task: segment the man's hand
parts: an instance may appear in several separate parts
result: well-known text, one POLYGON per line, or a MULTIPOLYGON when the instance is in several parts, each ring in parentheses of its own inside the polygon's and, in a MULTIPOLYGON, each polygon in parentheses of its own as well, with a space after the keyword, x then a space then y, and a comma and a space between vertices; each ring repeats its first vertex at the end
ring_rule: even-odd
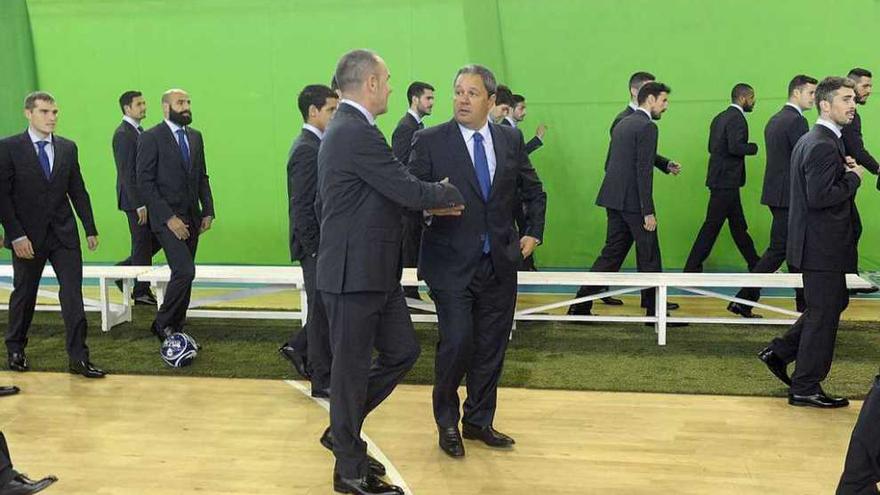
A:
POLYGON ((846 156, 845 159, 847 170, 847 172, 851 172, 856 174, 860 180, 863 178, 865 172, 865 168, 857 163, 855 159, 850 156, 846 156))
POLYGON ((520 239, 520 245, 522 257, 526 258, 531 255, 539 243, 538 239, 534 237, 526 235, 520 239))
POLYGON ((13 241, 12 246, 15 254, 18 258, 25 259, 33 259, 35 254, 33 249, 32 242, 26 237, 19 240, 13 241))
POLYGON ((673 161, 669 161, 669 162, 667 166, 667 170, 670 174, 678 176, 681 172, 681 165, 677 162, 673 161))
POLYGON ((545 133, 548 127, 545 124, 541 123, 537 125, 536 131, 536 135, 539 139, 543 141, 545 133))
POLYGON ((143 206, 137 209, 138 222, 137 223, 142 226, 147 224, 148 218, 147 210, 146 206, 143 206))
POLYGON ((98 236, 87 236, 88 249, 91 251, 95 251, 99 245, 99 241, 98 236))
POLYGON ((213 220, 213 216, 206 216, 202 218, 202 220, 199 233, 203 233, 210 229, 212 225, 213 220))
POLYGON ((644 216, 644 226, 645 230, 651 232, 655 231, 657 226, 657 222, 654 214, 644 216))
POLYGON ((174 214, 166 223, 167 226, 172 232, 179 240, 185 240, 190 237, 189 226, 185 223, 178 217, 174 214))
POLYGON ((439 208, 431 209, 427 210, 428 213, 435 216, 461 216, 462 212, 466 207, 463 205, 456 205, 451 207, 445 208, 439 208))

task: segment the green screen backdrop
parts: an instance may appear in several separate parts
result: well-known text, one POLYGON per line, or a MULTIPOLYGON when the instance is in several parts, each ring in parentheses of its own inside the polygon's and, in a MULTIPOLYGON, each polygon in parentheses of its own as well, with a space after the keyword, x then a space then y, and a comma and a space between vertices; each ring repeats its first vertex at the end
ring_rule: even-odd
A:
MULTIPOLYGON (((327 0, 321 1, 253 0, 126 1, 114 0, 27 0, 27 5, 40 88, 55 94, 62 112, 58 133, 76 140, 102 240, 100 251, 86 254, 86 261, 112 262, 126 257, 129 242, 125 216, 115 209, 115 172, 109 141, 121 117, 116 101, 123 90, 140 89, 148 99, 147 126, 161 120, 160 94, 173 86, 191 92, 195 127, 203 131, 217 214, 215 228, 200 241, 199 263, 283 264, 288 260, 285 166, 287 152, 302 123, 294 104, 297 93, 306 83, 328 83, 340 54, 361 46, 377 50, 389 64, 394 89, 389 113, 378 120, 387 137, 406 108, 405 87, 415 78, 434 84, 438 102, 427 126, 451 118, 452 78, 459 67, 472 61, 490 66, 501 80, 528 97, 529 115, 522 128, 528 137, 540 121, 550 125, 543 147, 531 156, 549 195, 545 242, 538 252, 539 267, 589 267, 604 242, 605 213, 593 204, 602 178, 610 122, 628 100, 627 79, 635 70, 649 70, 673 88, 670 107, 660 122, 660 152, 682 163, 685 172, 678 177, 655 174, 655 196, 665 268, 681 268, 704 216, 709 191, 704 187, 707 159, 706 144, 710 119, 728 104, 730 88, 740 80, 754 85, 759 103, 749 118, 752 137, 762 151, 747 160, 748 180, 742 194, 751 233, 760 252, 766 247, 771 214, 759 202, 764 164, 762 126, 785 103, 788 80, 795 74, 842 75, 854 65, 879 71, 877 42, 870 35, 878 26, 878 3, 873 0, 847 0, 831 3, 814 0, 619 1, 605 0, 327 0)), ((870 177, 858 193, 865 231, 861 244, 862 269, 877 269, 880 259, 870 247, 880 242, 879 193, 870 177)), ((706 267, 710 270, 746 269, 725 228, 706 267)), ((860 108, 868 147, 880 155, 880 101, 860 108)), ((5 127, 18 118, 18 129, 25 129, 19 112, 0 120, 5 127)), ((21 27, 21 15, 10 19, 2 8, 3 22, 21 27)), ((23 72, 28 72, 28 60, 20 61, 23 72)))

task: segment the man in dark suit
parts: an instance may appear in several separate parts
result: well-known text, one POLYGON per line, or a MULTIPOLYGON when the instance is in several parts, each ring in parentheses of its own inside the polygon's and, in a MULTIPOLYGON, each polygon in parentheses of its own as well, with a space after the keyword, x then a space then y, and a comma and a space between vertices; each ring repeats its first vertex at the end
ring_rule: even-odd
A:
MULTIPOLYGON (((772 217, 769 246, 752 270, 753 273, 772 273, 779 269, 786 257, 786 243, 788 226, 791 159, 792 150, 800 137, 809 131, 809 124, 803 114, 805 110, 813 108, 817 80, 807 75, 797 75, 790 82, 788 88, 788 102, 768 122, 764 130, 766 153, 766 165, 761 203, 769 207, 772 217)), ((753 313, 751 306, 732 301, 728 306, 728 310, 745 318, 760 318, 760 315, 753 313)), ((753 301, 758 301, 760 297, 760 288, 743 288, 736 294, 737 298, 753 301)), ((802 289, 796 289, 796 301, 798 311, 803 311, 804 305, 802 289)), ((796 272, 798 268, 788 265, 789 272, 796 272)))
POLYGON ((326 129, 338 106, 337 94, 325 85, 309 85, 304 88, 298 97, 298 106, 304 121, 301 133, 292 144, 287 165, 287 179, 289 203, 289 247, 292 261, 299 261, 303 274, 308 306, 307 322, 302 329, 294 333, 290 340, 279 349, 280 353, 291 362, 302 377, 311 381, 313 397, 329 398, 331 354, 326 313, 323 303, 316 288, 317 257, 320 235, 320 224, 315 208, 317 185, 317 160, 320 143, 326 129))
POLYGON ((494 75, 484 66, 470 65, 460 69, 455 79, 454 117, 450 122, 416 133, 409 166, 419 179, 436 181, 447 177, 464 195, 466 209, 461 217, 433 218, 423 234, 419 272, 428 284, 431 297, 436 303, 440 335, 435 362, 433 405, 441 449, 450 456, 461 457, 465 452, 458 424, 461 419, 464 438, 479 440, 491 447, 509 448, 514 444, 514 439, 494 429, 493 422, 496 408, 497 388, 512 325, 517 291, 517 267, 535 248, 543 237, 546 196, 537 174, 528 159, 522 134, 512 127, 488 123, 487 116, 493 105, 496 86, 494 75), (513 207, 526 203, 528 217, 524 235, 519 235, 513 223, 513 207), (465 376, 468 391, 462 414, 457 390, 465 376))
POLYGON ((702 272, 703 263, 709 255, 723 224, 726 220, 735 243, 751 271, 760 259, 755 249, 753 241, 747 231, 747 225, 741 202, 739 189, 746 183, 745 157, 757 154, 757 145, 748 141, 748 125, 745 115, 753 110, 755 103, 755 93, 752 87, 744 83, 737 83, 731 93, 731 105, 715 117, 711 123, 708 148, 710 155, 706 184, 710 191, 710 197, 705 220, 696 238, 685 265, 684 272, 702 272))
POLYGON ((102 378, 106 373, 90 363, 89 350, 86 344, 87 324, 82 295, 82 255, 74 211, 83 224, 89 249, 93 251, 98 247, 98 235, 95 225, 89 196, 84 183, 78 160, 78 149, 74 142, 54 134, 58 111, 54 98, 46 92, 35 92, 26 96, 24 113, 29 123, 27 132, 0 140, 0 218, 5 230, 5 247, 11 249, 14 274, 13 287, 9 302, 9 323, 5 339, 8 355, 8 365, 11 370, 23 372, 30 368, 25 352, 28 331, 33 317, 39 285, 46 262, 51 262, 59 283, 59 298, 66 330, 66 345, 70 372, 90 378, 102 378))
MULTIPOLYGON (((136 163, 137 138, 144 130, 141 124, 146 115, 146 102, 140 91, 126 91, 119 97, 119 104, 123 114, 123 120, 116 129, 113 136, 112 145, 117 174, 117 205, 119 210, 125 212, 127 218, 131 240, 130 256, 117 265, 122 266, 147 266, 152 264, 152 258, 158 251, 160 246, 148 223, 148 214, 146 204, 141 198, 137 186, 136 163)), ((156 305, 156 299, 150 290, 148 282, 137 282, 131 295, 136 304, 156 305)), ((117 280, 117 285, 122 291, 122 282, 117 280)))
POLYGON ((31 480, 27 476, 16 471, 13 467, 9 450, 5 437, 0 431, 0 495, 26 495, 41 492, 57 481, 57 477, 51 475, 39 480, 31 480))
POLYGON ((335 456, 334 489, 340 493, 369 494, 399 494, 403 490, 380 480, 385 468, 366 455, 366 444, 359 435, 365 417, 388 396, 417 359, 419 348, 400 284, 401 271, 401 208, 417 210, 443 207, 434 214, 460 214, 464 201, 459 190, 447 182, 431 183, 419 181, 396 158, 375 123, 375 117, 387 111, 389 71, 382 58, 369 50, 353 50, 342 57, 337 65, 336 78, 343 95, 338 111, 328 126, 318 154, 318 208, 321 226, 317 271, 317 282, 328 314, 333 359, 331 371, 330 416, 331 425, 322 437, 321 444, 332 448, 335 456), (373 360, 374 347, 378 356, 373 360))
MULTIPOLYGON (((653 199, 653 171, 656 166, 656 154, 658 138, 658 130, 654 120, 658 120, 668 107, 668 96, 672 89, 662 83, 649 81, 640 88, 638 96, 638 109, 618 123, 612 132, 607 169, 596 201, 597 205, 606 208, 607 218, 606 240, 603 249, 591 268, 593 272, 618 271, 633 244, 636 246, 637 268, 639 272, 662 272, 662 264, 658 238, 656 212, 653 199)), ((642 291, 641 304, 648 316, 656 315, 655 288, 642 291)), ((578 303, 574 311, 570 310, 568 314, 591 315, 592 301, 578 303)), ((578 298, 602 292, 603 287, 586 286, 579 289, 578 298)), ((682 326, 670 322, 669 326, 682 326)))
MULTIPOLYGON (((392 135, 392 150, 396 158, 402 163, 407 164, 411 150, 413 134, 417 131, 424 128, 423 117, 431 115, 434 102, 434 87, 426 83, 417 81, 410 84, 407 90, 408 109, 395 128, 392 135)), ((404 211, 402 218, 403 232, 402 255, 404 267, 409 268, 414 268, 418 266, 418 255, 424 221, 423 213, 419 211, 404 211)), ((417 286, 405 286, 404 291, 405 297, 415 299, 421 299, 417 286)))
MULTIPOLYGON (((639 108, 638 99, 638 94, 643 85, 656 80, 654 75, 642 70, 631 75, 628 85, 630 97, 630 101, 626 107, 614 117, 609 130, 609 136, 612 136, 615 128, 622 120, 632 114, 639 108)), ((680 175, 681 167, 679 163, 657 154, 653 165, 664 174, 680 175)), ((568 315, 589 315, 592 305, 580 303, 569 306, 568 315)), ((607 287, 601 287, 581 286, 577 293, 577 297, 583 297, 589 294, 593 294, 598 289, 607 290, 607 287)), ((609 296, 601 299, 604 304, 615 306, 624 305, 621 299, 609 296)), ((610 144, 604 165, 604 169, 607 173, 611 149, 610 144)), ((624 260, 622 258, 619 266, 608 266, 608 271, 619 271, 624 260)), ((668 302, 667 309, 674 310, 679 308, 678 303, 668 302)))
POLYGON ((791 157, 791 182, 787 250, 787 262, 802 269, 806 309, 784 336, 775 339, 758 355, 773 374, 789 386, 789 405, 825 408, 846 407, 848 399, 831 397, 824 392, 821 386, 831 367, 840 315, 848 304, 845 274, 855 272, 858 259, 857 249, 861 226, 855 196, 865 169, 845 154, 840 128, 851 122, 855 109, 853 82, 847 78, 827 77, 818 84, 815 97, 820 115, 816 125, 797 142, 791 157), (786 367, 792 361, 796 362, 794 374, 789 378, 786 367))
POLYGON ((163 94, 162 101, 164 120, 141 135, 138 141, 136 165, 139 191, 148 208, 150 226, 162 246, 172 273, 162 304, 151 327, 151 331, 162 342, 170 333, 181 332, 189 305, 195 270, 194 260, 200 235, 211 228, 215 215, 212 195, 206 167, 202 134, 188 125, 192 122, 191 101, 187 92, 181 89, 170 89, 163 94))
POLYGON ((866 397, 853 430, 847 452, 843 472, 835 495, 880 495, 878 488, 880 481, 880 375, 875 377, 873 386, 866 397))

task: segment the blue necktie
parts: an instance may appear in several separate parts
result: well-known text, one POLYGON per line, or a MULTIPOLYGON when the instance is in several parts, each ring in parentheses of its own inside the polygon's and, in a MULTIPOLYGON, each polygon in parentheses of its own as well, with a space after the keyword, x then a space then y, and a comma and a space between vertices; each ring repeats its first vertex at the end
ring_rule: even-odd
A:
MULTIPOLYGON (((478 181, 484 200, 488 203, 491 185, 491 180, 488 162, 484 145, 484 137, 478 132, 473 134, 474 144, 474 164, 478 181)), ((483 245, 482 250, 484 254, 489 253, 490 249, 489 235, 487 231, 483 236, 483 245)))
POLYGON ((50 143, 47 141, 38 141, 37 144, 39 149, 38 154, 39 161, 45 175, 48 180, 51 175, 51 170, 50 161, 47 153, 45 147, 50 143))
POLYGON ((191 166, 190 152, 185 136, 185 132, 183 129, 179 129, 176 131, 178 138, 178 142, 184 162, 188 171, 190 170, 191 166))

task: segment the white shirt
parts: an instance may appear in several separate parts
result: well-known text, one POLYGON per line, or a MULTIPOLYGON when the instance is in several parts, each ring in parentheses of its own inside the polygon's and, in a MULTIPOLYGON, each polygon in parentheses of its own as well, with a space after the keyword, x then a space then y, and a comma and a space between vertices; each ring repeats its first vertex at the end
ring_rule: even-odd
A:
POLYGON ((134 127, 137 130, 139 135, 142 132, 138 129, 141 125, 139 121, 130 117, 126 115, 124 115, 122 119, 134 127))
POLYGON ((407 114, 408 113, 413 116, 413 117, 420 125, 422 122, 422 117, 419 116, 418 113, 414 111, 411 108, 407 110, 407 114))
POLYGON ((505 118, 512 127, 517 128, 517 122, 512 117, 508 116, 505 117, 505 118))
POLYGON ((375 118, 367 109, 360 104, 352 100, 346 99, 344 98, 340 100, 340 104, 346 104, 351 106, 361 112, 372 126, 376 126, 375 118))
POLYGON ((628 103, 628 107, 632 109, 633 111, 638 110, 639 106, 631 101, 628 103))
MULTIPOLYGON (((165 119, 164 121, 168 126, 171 130, 173 137, 174 135, 175 141, 179 143, 179 137, 177 131, 184 128, 169 120, 165 119)), ((190 149, 190 153, 192 152, 188 138, 185 131, 183 135, 188 148, 190 149)))
POLYGON ((41 141, 46 141, 50 144, 46 145, 44 149, 49 158, 50 172, 54 170, 54 160, 55 156, 54 149, 54 140, 51 134, 47 138, 42 138, 37 135, 34 130, 28 127, 28 133, 33 144, 37 156, 39 156, 39 151, 40 147, 37 143, 41 141))
POLYGON ((801 108, 799 106, 789 102, 788 102, 784 105, 789 106, 797 110, 800 115, 803 116, 803 112, 801 108))
POLYGON ((841 138, 842 135, 841 126, 839 126, 835 123, 831 121, 824 119, 820 117, 816 122, 817 125, 821 125, 833 131, 837 138, 841 138))
POLYGON ((737 104, 732 104, 729 106, 734 107, 740 111, 745 118, 745 113, 744 108, 737 104))
POLYGON ((311 132, 316 135, 321 141, 323 138, 324 133, 319 129, 311 124, 306 123, 303 125, 303 129, 305 129, 311 132))
POLYGON ((636 111, 640 111, 646 114, 649 118, 649 119, 653 120, 653 118, 649 111, 643 108, 637 106, 636 111))
POLYGON ((494 181, 494 177, 496 168, 496 158, 491 133, 487 122, 480 130, 476 131, 467 128, 459 124, 460 131, 464 140, 473 165, 474 163, 474 134, 478 133, 483 136, 483 144, 488 164, 490 179, 490 183, 494 181))

